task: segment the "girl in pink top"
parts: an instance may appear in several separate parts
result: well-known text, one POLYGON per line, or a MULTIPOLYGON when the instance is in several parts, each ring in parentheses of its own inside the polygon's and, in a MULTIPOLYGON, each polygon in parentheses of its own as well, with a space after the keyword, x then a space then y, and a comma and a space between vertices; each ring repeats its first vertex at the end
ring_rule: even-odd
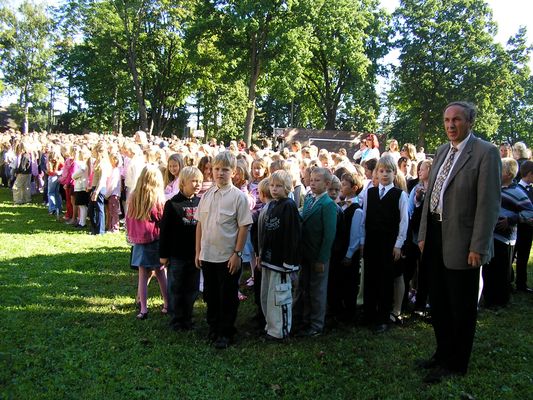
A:
POLYGON ((164 302, 161 312, 166 315, 168 305, 166 276, 164 268, 159 261, 159 225, 162 215, 165 201, 162 175, 159 169, 155 166, 148 164, 143 168, 133 192, 129 198, 126 217, 126 223, 128 227, 128 240, 134 244, 131 259, 131 266, 138 269, 139 273, 138 280, 138 293, 140 304, 140 311, 136 318, 142 320, 148 317, 147 301, 147 291, 148 281, 153 270, 157 279, 164 302))

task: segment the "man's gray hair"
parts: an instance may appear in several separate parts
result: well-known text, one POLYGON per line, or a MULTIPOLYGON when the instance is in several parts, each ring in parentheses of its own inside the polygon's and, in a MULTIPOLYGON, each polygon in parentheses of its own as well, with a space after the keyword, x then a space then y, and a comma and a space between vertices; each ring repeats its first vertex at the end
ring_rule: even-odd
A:
POLYGON ((449 107, 454 106, 458 106, 462 108, 463 108, 466 119, 472 124, 475 122, 476 117, 477 113, 477 109, 475 105, 472 103, 465 101, 455 101, 450 103, 445 107, 444 111, 446 111, 449 107))

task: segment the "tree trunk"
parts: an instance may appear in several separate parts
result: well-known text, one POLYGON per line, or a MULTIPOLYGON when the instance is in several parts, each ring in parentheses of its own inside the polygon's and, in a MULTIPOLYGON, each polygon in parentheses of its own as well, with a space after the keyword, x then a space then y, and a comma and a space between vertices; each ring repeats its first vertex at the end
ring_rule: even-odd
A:
POLYGON ((424 147, 425 149, 425 137, 428 123, 429 115, 427 111, 424 111, 419 125, 418 141, 417 142, 418 147, 424 147))
POLYGON ((147 110, 144 95, 139 77, 139 74, 136 65, 136 60, 137 58, 135 49, 133 48, 133 44, 129 45, 127 61, 131 72, 135 90, 135 93, 138 105, 139 111, 140 128, 147 133, 149 128, 148 123, 147 110))
POLYGON ((337 108, 335 107, 328 107, 326 111, 326 115, 325 128, 327 130, 335 130, 336 128, 336 120, 337 108))
POLYGON ((27 86, 24 90, 23 98, 24 100, 24 114, 23 129, 22 131, 24 135, 27 135, 29 131, 29 106, 28 93, 27 86))

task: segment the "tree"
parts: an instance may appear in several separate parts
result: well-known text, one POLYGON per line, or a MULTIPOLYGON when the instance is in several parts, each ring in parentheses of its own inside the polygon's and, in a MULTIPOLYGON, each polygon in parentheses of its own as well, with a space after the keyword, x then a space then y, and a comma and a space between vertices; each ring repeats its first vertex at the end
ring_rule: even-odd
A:
POLYGON ((526 141, 530 147, 533 143, 533 78, 529 67, 531 47, 527 45, 527 32, 525 27, 521 27, 516 34, 508 40, 506 52, 511 62, 511 70, 512 84, 510 88, 512 92, 508 102, 502 108, 498 113, 501 117, 501 122, 495 137, 496 141, 514 143, 517 141, 526 141))
POLYGON ((489 6, 483 0, 402 0, 400 6, 394 14, 395 26, 399 38, 396 43, 400 51, 400 66, 395 69, 395 78, 391 93, 391 102, 394 106, 397 118, 393 131, 396 137, 401 137, 400 132, 412 133, 411 138, 416 139, 419 145, 425 146, 427 141, 432 148, 442 141, 442 110, 447 103, 454 100, 470 100, 478 106, 479 114, 476 124, 476 132, 486 137, 492 137, 500 121, 497 111, 506 103, 510 95, 509 86, 511 78, 509 61, 503 48, 494 41, 496 29, 489 6))
POLYGON ((47 15, 43 5, 36 5, 25 0, 15 12, 5 7, 0 8, 0 67, 4 76, 4 82, 8 88, 19 92, 20 105, 23 109, 24 119, 22 132, 27 133, 29 129, 29 112, 30 104, 39 102, 47 96, 46 84, 50 81, 50 61, 53 55, 52 40, 52 27, 51 20, 47 15))
POLYGON ((308 12, 301 13, 312 30, 312 38, 310 42, 312 57, 307 64, 304 74, 307 84, 305 89, 322 115, 325 129, 336 129, 339 124, 339 112, 343 119, 342 125, 354 128, 371 127, 375 128, 379 105, 375 88, 378 70, 378 59, 387 53, 387 19, 384 13, 379 11, 377 1, 357 0, 329 0, 307 2, 308 12))
POLYGON ((203 2, 197 13, 202 17, 197 19, 196 36, 211 42, 218 55, 223 55, 228 68, 228 74, 234 84, 241 79, 246 82, 247 94, 246 116, 244 122, 244 141, 250 146, 255 116, 258 87, 266 90, 268 78, 280 85, 285 78, 287 83, 294 72, 301 69, 297 64, 308 55, 305 39, 309 31, 297 25, 294 16, 294 7, 298 2, 291 0, 213 0, 203 2), (281 81, 273 77, 283 75, 281 81), (285 67, 282 75, 279 67, 285 67))

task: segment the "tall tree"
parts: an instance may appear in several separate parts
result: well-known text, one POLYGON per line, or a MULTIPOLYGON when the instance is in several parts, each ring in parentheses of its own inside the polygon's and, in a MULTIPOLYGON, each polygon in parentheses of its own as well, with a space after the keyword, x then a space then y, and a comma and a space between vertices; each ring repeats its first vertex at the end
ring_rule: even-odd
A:
POLYGON ((375 90, 378 69, 377 60, 387 53, 387 31, 385 14, 379 11, 379 2, 371 0, 325 0, 307 2, 308 11, 302 14, 312 29, 311 49, 312 55, 304 74, 307 85, 307 91, 322 114, 326 130, 338 128, 339 111, 345 119, 351 119, 351 125, 358 125, 357 116, 370 111, 371 117, 364 125, 374 125, 378 112, 377 96, 375 90))
POLYGON ((516 34, 508 40, 506 50, 511 62, 511 71, 512 83, 510 88, 512 92, 508 102, 498 113, 501 117, 501 122, 498 128, 495 139, 512 143, 520 140, 528 142, 529 146, 533 145, 533 77, 529 68, 530 56, 532 48, 527 43, 527 31, 525 27, 521 27, 516 34))
POLYGON ((230 68, 228 73, 236 75, 234 82, 240 79, 244 79, 247 86, 247 98, 246 115, 244 123, 244 141, 250 146, 256 109, 256 103, 258 92, 258 87, 266 87, 266 76, 271 71, 281 65, 290 65, 294 67, 285 70, 289 77, 291 70, 300 70, 296 63, 301 57, 288 57, 288 55, 299 55, 308 53, 304 42, 308 32, 295 25, 293 14, 293 8, 297 1, 293 0, 213 0, 203 2, 198 12, 205 18, 198 21, 198 35, 212 42, 218 53, 224 55, 225 59, 230 68))
POLYGON ((46 84, 50 81, 50 61, 53 53, 52 40, 52 27, 51 20, 47 15, 43 5, 37 5, 25 0, 15 12, 5 7, 0 8, 0 63, 5 83, 9 88, 19 92, 20 105, 23 109, 24 119, 22 132, 27 133, 29 128, 29 110, 30 104, 40 101, 47 96, 46 84))
POLYGON ((499 123, 498 108, 505 104, 510 93, 508 87, 510 81, 509 62, 502 47, 494 42, 496 26, 492 19, 492 13, 488 5, 482 0, 402 0, 400 6, 395 13, 395 27, 399 38, 396 43, 400 51, 400 65, 395 71, 396 75, 391 93, 391 98, 397 113, 396 127, 392 132, 397 136, 403 131, 411 132, 420 145, 424 146, 427 141, 432 148, 443 140, 441 124, 443 107, 450 101, 461 99, 469 100, 477 104, 480 111, 475 130, 488 138, 493 135, 499 123))

